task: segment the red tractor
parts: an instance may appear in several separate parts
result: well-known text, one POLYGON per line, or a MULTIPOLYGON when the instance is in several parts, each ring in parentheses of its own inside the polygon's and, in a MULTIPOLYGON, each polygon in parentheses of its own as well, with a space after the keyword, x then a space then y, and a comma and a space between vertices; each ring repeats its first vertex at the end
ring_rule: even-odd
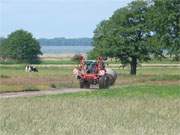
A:
POLYGON ((90 60, 85 61, 84 57, 81 56, 80 59, 80 63, 79 67, 75 68, 73 71, 73 73, 79 81, 80 83, 80 88, 90 88, 90 85, 94 85, 99 84, 99 88, 102 89, 108 88, 108 87, 114 83, 117 77, 117 75, 114 71, 110 69, 106 69, 105 66, 103 59, 103 57, 98 57, 96 61, 90 60))

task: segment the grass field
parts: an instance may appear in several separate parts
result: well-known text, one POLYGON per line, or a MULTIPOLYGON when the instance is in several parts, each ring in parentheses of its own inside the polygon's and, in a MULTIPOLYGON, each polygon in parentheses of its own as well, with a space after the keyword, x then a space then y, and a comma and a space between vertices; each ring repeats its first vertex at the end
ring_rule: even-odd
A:
MULTIPOLYGON (((57 65, 68 64, 75 64, 79 63, 77 61, 73 61, 72 58, 66 58, 60 57, 50 58, 52 57, 48 58, 44 58, 42 57, 38 63, 33 63, 38 65, 49 64, 57 65)), ((147 64, 160 64, 158 63, 165 64, 180 64, 180 61, 174 61, 169 58, 165 58, 167 59, 154 59, 146 62, 142 62, 142 63, 147 64)), ((18 64, 23 65, 20 62, 12 60, 6 60, 8 61, 3 62, 5 61, 0 61, 0 64, 14 65, 18 64)), ((118 60, 112 59, 108 59, 108 61, 106 61, 106 63, 111 64, 118 64, 122 63, 118 60)))
POLYGON ((180 132, 180 85, 132 85, 118 88, 114 88, 110 90, 87 92, 82 92, 74 94, 68 94, 47 96, 26 98, 0 99, 0 134, 5 135, 23 134, 30 135, 86 135, 84 134, 93 135, 141 135, 139 134, 148 135, 178 135, 180 132))
POLYGON ((20 91, 39 90, 46 90, 53 87, 59 87, 57 88, 64 87, 77 87, 77 81, 72 75, 72 68, 52 68, 54 67, 46 68, 39 68, 38 67, 39 71, 38 73, 28 73, 24 71, 24 66, 19 66, 21 67, 1 67, 0 70, 0 92, 13 91, 20 91))
MULTIPOLYGON (((70 88, 79 87, 78 81, 72 76, 72 67, 39 67, 39 72, 37 73, 28 73, 24 71, 24 66, 20 65, 22 66, 12 67, 0 67, 0 93, 2 92, 15 91, 20 91, 41 90, 46 90, 52 88, 70 88)), ((119 76, 114 87, 121 85, 125 85, 143 83, 172 83, 176 84, 179 83, 180 79, 180 68, 176 67, 166 68, 159 68, 161 67, 154 68, 146 67, 148 68, 140 67, 139 67, 137 72, 137 76, 130 76, 129 74, 129 70, 128 68, 124 69, 116 69, 117 73, 118 72, 119 76)))
MULTIPOLYGON (((129 68, 121 69, 116 69, 118 74, 118 78, 114 86, 107 90, 94 90, 90 92, 81 92, 74 94, 60 94, 48 96, 12 98, 6 99, 0 99, 0 134, 5 135, 25 134, 28 135, 106 135, 156 135, 178 135, 180 132, 180 68, 176 67, 138 67, 137 76, 129 76, 129 68)), ((58 88, 79 87, 78 81, 72 76, 72 67, 39 67, 39 73, 28 73, 24 71, 24 65, 20 65, 16 66, 0 66, 0 92, 23 91, 45 90, 49 89, 58 88)))

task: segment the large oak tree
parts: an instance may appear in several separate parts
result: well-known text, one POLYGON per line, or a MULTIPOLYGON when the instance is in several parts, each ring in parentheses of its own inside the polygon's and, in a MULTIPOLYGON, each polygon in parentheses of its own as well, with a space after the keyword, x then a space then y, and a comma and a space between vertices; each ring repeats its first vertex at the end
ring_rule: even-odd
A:
POLYGON ((94 47, 93 52, 91 52, 91 54, 102 55, 119 58, 121 60, 122 64, 126 64, 129 63, 131 67, 130 74, 134 75, 136 74, 137 64, 138 61, 145 61, 150 59, 151 52, 153 51, 153 47, 150 45, 148 41, 151 36, 151 31, 148 27, 146 21, 148 19, 146 19, 148 11, 148 5, 146 2, 142 1, 135 1, 131 3, 130 3, 127 7, 121 8, 116 11, 110 19, 104 21, 99 24, 96 29, 94 33, 93 43, 94 47))

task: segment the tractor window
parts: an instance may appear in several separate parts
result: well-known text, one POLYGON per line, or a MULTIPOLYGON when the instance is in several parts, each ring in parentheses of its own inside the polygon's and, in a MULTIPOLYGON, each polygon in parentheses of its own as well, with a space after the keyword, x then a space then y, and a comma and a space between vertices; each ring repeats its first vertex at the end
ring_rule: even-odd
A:
POLYGON ((96 62, 91 62, 87 63, 87 73, 95 73, 96 66, 96 62))

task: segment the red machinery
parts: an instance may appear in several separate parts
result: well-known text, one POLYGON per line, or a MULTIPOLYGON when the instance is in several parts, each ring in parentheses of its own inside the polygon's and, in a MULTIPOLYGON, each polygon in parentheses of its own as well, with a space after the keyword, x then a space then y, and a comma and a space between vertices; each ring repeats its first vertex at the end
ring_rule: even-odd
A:
POLYGON ((79 79, 80 84, 80 88, 90 88, 91 83, 92 84, 94 85, 99 84, 99 89, 108 88, 110 84, 109 81, 110 78, 109 77, 106 73, 105 65, 102 57, 98 57, 96 61, 88 60, 90 61, 85 61, 84 57, 82 55, 80 58, 80 63, 79 67, 75 68, 73 71, 74 75, 76 75, 77 79, 79 79))

